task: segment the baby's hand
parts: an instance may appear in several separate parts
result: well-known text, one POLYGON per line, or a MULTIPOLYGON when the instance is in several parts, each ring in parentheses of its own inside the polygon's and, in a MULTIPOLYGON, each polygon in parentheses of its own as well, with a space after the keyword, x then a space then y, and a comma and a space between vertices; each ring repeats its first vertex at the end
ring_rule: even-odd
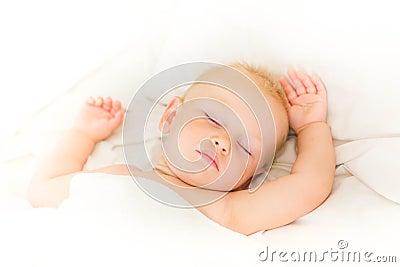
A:
POLYGON ((109 137, 117 127, 121 124, 124 113, 124 111, 121 107, 121 103, 117 100, 113 100, 109 97, 96 97, 98 98, 89 97, 74 122, 73 127, 74 129, 78 129, 89 137, 95 142, 98 142, 109 137))
POLYGON ((311 77, 300 71, 295 72, 289 69, 288 74, 293 85, 284 77, 280 78, 280 82, 283 87, 288 99, 289 120, 291 128, 297 133, 305 126, 314 122, 326 122, 327 108, 327 97, 325 87, 320 79, 315 74, 311 77))

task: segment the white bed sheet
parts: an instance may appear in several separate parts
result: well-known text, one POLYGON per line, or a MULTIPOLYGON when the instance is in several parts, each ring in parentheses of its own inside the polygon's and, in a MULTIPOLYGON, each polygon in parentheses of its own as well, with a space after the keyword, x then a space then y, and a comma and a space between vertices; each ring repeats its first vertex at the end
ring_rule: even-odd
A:
MULTIPOLYGON (((281 266, 290 266, 293 261, 289 256, 272 259, 272 251, 292 253, 317 252, 319 260, 325 251, 343 251, 337 246, 341 239, 349 245, 344 251, 365 253, 372 252, 368 259, 374 260, 376 256, 397 256, 398 261, 400 206, 380 196, 342 169, 338 171, 332 194, 328 200, 316 210, 287 226, 246 237, 224 228, 209 220, 195 209, 177 209, 162 204, 150 198, 137 187, 131 177, 102 174, 82 174, 73 178, 70 197, 57 209, 39 209, 23 208, 1 213, 2 222, 0 247, 4 253, 0 260, 1 266, 85 266, 89 265, 104 266, 130 266, 138 264, 166 266, 262 266, 272 262, 281 266), (267 246, 269 251, 269 258, 264 261, 267 246), (282 262, 284 258, 289 262, 282 262)), ((333 256, 325 256, 324 266, 340 266, 333 256)), ((309 266, 310 263, 306 262, 295 266, 309 266)), ((362 257, 360 266, 366 265, 362 257)))

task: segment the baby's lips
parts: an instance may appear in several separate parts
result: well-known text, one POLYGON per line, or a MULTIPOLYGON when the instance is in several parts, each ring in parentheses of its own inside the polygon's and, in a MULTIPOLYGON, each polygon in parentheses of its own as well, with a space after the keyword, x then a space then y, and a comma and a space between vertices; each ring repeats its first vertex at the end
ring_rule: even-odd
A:
POLYGON ((213 151, 209 150, 199 151, 201 150, 195 150, 201 155, 205 157, 211 162, 212 162, 214 167, 219 171, 219 161, 217 156, 213 151))

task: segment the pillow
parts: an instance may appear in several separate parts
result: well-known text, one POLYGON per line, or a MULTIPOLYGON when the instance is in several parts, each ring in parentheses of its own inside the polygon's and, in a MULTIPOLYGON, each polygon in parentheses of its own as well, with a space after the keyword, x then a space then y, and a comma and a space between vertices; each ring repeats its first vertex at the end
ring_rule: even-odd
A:
POLYGON ((400 108, 398 101, 400 94, 400 80, 396 78, 398 69, 400 40, 398 27, 399 21, 398 16, 394 13, 395 7, 388 4, 384 10, 388 13, 376 20, 370 18, 376 16, 376 6, 368 3, 363 4, 363 12, 359 13, 359 4, 346 2, 340 3, 327 3, 319 1, 307 1, 307 4, 287 1, 265 1, 262 6, 258 3, 241 3, 206 1, 192 9, 191 3, 183 2, 178 8, 172 33, 167 40, 162 54, 158 62, 157 69, 161 70, 169 66, 190 61, 213 61, 225 63, 240 60, 253 64, 263 66, 280 75, 285 75, 288 66, 319 74, 327 86, 329 103, 328 122, 331 126, 334 139, 351 140, 375 137, 390 136, 400 133, 400 108), (256 8, 246 8, 246 6, 256 6, 256 8), (357 12, 357 20, 353 17, 357 12))
MULTIPOLYGON (((348 170, 365 184, 383 196, 400 204, 400 182, 399 175, 400 171, 399 158, 398 154, 400 150, 400 138, 385 138, 374 140, 369 140, 369 149, 365 152, 354 158, 344 163, 345 168, 348 170)), ((362 144, 364 148, 366 144, 362 144)))

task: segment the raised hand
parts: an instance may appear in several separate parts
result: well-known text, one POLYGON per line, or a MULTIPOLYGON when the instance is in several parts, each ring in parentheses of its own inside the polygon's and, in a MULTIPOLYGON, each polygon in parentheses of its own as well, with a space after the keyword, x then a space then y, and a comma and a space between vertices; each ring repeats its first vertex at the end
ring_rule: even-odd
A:
POLYGON ((109 137, 113 132, 121 123, 123 118, 124 112, 121 106, 121 104, 118 100, 114 100, 109 97, 96 97, 98 98, 89 97, 81 110, 78 114, 72 127, 79 130, 91 138, 95 142, 100 141, 109 137))
POLYGON ((288 99, 288 107, 290 126, 297 134, 306 126, 314 122, 326 122, 327 108, 327 96, 325 87, 321 80, 315 75, 310 76, 301 71, 288 70, 288 75, 291 81, 289 81, 284 77, 280 77, 280 82, 285 92, 288 99))

